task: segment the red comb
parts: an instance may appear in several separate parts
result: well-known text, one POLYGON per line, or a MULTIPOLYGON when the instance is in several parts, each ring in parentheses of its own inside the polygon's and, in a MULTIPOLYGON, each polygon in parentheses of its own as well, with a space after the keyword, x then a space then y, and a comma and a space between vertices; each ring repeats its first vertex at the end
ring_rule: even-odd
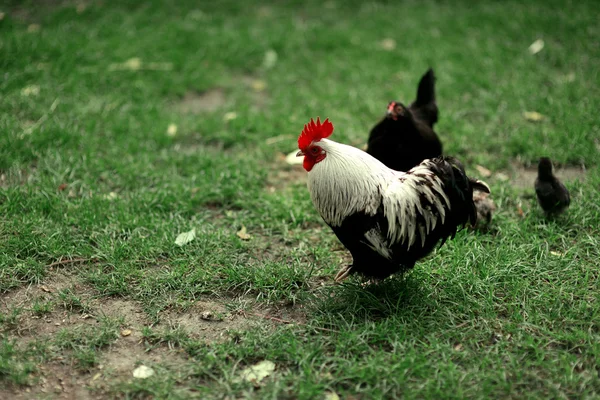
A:
POLYGON ((311 117, 311 121, 307 124, 305 124, 303 129, 298 139, 298 146, 300 150, 306 150, 310 144, 314 141, 318 141, 324 138, 329 137, 332 133, 334 128, 332 123, 327 119, 321 124, 320 120, 318 117, 316 123, 311 117))

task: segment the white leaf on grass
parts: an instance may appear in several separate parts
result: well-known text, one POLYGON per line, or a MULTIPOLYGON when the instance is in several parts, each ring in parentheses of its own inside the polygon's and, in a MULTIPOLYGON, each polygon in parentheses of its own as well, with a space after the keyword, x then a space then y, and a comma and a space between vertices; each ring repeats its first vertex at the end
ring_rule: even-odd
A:
POLYGON ((237 113, 233 112, 228 112, 226 113, 225 113, 223 118, 225 121, 229 121, 234 120, 237 118, 237 113))
POLYGON ((340 399, 339 395, 335 392, 326 392, 324 398, 324 400, 340 400, 340 399))
POLYGON ((105 194, 104 193, 103 198, 110 201, 114 200, 118 198, 118 194, 115 192, 109 192, 111 193, 105 194))
POLYGON ((266 89, 267 85, 265 81, 258 79, 252 80, 251 87, 254 91, 259 92, 264 91, 262 90, 266 89))
POLYGON ((529 47, 528 49, 531 54, 536 54, 540 52, 544 47, 544 42, 542 39, 538 39, 532 43, 529 47))
POLYGON ((396 48, 396 41, 392 38, 385 38, 380 42, 380 46, 385 50, 390 51, 396 48))
POLYGON ((239 237, 243 240, 249 240, 253 237, 251 235, 247 233, 247 230, 245 226, 243 225, 242 224, 242 228, 236 233, 238 237, 239 237))
POLYGON ((133 376, 134 378, 145 379, 151 376, 155 373, 153 369, 149 367, 142 365, 140 365, 140 366, 133 370, 133 376))
POLYGON ((178 126, 175 124, 172 123, 168 125, 167 132, 167 136, 172 137, 173 137, 177 134, 178 126))
POLYGON ((539 122, 546 118, 545 117, 544 115, 538 112, 534 111, 524 111, 523 114, 524 118, 529 121, 534 122, 539 122))
POLYGON ((109 71, 126 70, 136 71, 142 68, 142 60, 138 57, 134 57, 129 59, 122 63, 113 63, 109 65, 108 69, 109 71))
POLYGON ((258 384, 272 373, 275 369, 275 365, 272 361, 264 360, 254 365, 249 367, 248 367, 241 371, 240 375, 240 379, 254 384, 258 384))
POLYGON ((268 49, 265 53, 262 66, 266 69, 270 69, 274 67, 277 62, 278 58, 278 55, 276 51, 272 49, 268 49))
POLYGON ((303 163, 303 157, 297 157, 296 155, 298 152, 298 150, 294 150, 285 157, 285 160, 288 164, 293 165, 298 165, 303 163))
POLYGON ((21 89, 21 95, 24 96, 35 96, 39 95, 40 91, 40 89, 39 85, 30 85, 21 89))
POLYGON ((175 241, 175 245, 182 246, 194 240, 196 236, 196 232, 195 228, 187 232, 180 233, 177 237, 175 241))

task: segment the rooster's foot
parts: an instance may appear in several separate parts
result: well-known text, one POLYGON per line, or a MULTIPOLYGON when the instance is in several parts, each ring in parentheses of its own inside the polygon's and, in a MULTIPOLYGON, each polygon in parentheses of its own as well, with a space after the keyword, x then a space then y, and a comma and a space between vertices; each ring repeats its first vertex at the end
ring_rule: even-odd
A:
POLYGON ((352 273, 352 265, 348 265, 339 270, 334 279, 335 283, 339 283, 346 278, 352 273))

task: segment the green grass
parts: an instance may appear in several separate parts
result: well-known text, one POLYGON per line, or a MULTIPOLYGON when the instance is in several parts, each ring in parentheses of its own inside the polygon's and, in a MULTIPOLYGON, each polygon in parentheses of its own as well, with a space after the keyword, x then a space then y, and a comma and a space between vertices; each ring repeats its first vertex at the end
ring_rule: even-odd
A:
POLYGON ((142 331, 142 352, 176 349, 177 363, 152 361, 156 375, 143 381, 108 373, 99 394, 129 398, 321 398, 329 391, 348 398, 593 398, 600 395, 600 306, 598 302, 600 242, 600 132, 598 125, 600 66, 598 6, 592 1, 569 4, 560 1, 508 2, 427 1, 385 2, 178 2, 129 0, 88 4, 79 10, 75 2, 2 1, 0 7, 0 179, 0 294, 11 296, 67 276, 75 282, 40 298, 37 291, 23 304, 0 304, 0 381, 20 392, 63 354, 88 384, 103 356, 110 353, 128 319, 103 318, 103 302, 117 300, 139 305, 147 322, 142 331), (435 67, 441 117, 438 130, 447 153, 458 156, 476 176, 476 163, 503 172, 515 164, 530 165, 545 154, 561 165, 586 165, 585 181, 567 183, 573 198, 568 213, 555 221, 545 221, 530 192, 490 178, 497 209, 492 233, 463 232, 408 274, 363 288, 356 279, 338 287, 330 284, 345 254, 313 208, 306 188, 294 176, 277 155, 293 151, 297 134, 311 117, 330 117, 336 127, 335 140, 361 146, 390 99, 412 100, 419 77, 430 66, 435 67), (279 310, 295 324, 262 321, 259 327, 233 329, 221 340, 205 339, 197 330, 167 325, 171 314, 197 316, 196 302, 223 303, 231 316, 279 310), (95 326, 72 324, 42 338, 33 351, 19 326, 31 318, 76 318, 91 313, 102 322, 95 326), (275 362, 276 369, 259 388, 236 379, 241 369, 265 359, 275 362), (223 95, 215 109, 189 114, 179 105, 183 97, 217 90, 223 95), (178 234, 196 228, 196 239, 181 248, 174 243, 178 234), (528 122, 522 114, 534 110, 546 116, 540 123, 528 122), (526 49, 539 37, 546 45, 536 56, 526 49), (141 69, 123 69, 122 64, 139 57, 141 69), (266 52, 277 52, 276 64, 264 65, 266 52), (393 37, 397 46, 389 52, 379 43, 393 37), (246 241, 235 235, 243 225, 253 237, 246 241), (178 126, 175 136, 166 135, 170 123, 178 126))

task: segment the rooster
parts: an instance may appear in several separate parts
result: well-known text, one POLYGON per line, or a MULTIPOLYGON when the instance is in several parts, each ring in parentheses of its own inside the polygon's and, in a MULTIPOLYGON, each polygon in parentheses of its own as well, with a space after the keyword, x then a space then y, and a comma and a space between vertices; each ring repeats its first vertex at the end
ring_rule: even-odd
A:
POLYGON ((560 214, 570 206, 570 196, 569 192, 563 183, 559 179, 554 176, 552 162, 548 157, 543 157, 539 159, 538 170, 538 176, 534 185, 538 201, 547 217, 552 217, 560 214))
POLYGON ((308 173, 308 187, 313 204, 321 216, 352 255, 354 263, 341 269, 334 279, 339 282, 351 274, 358 273, 370 278, 383 279, 392 274, 409 270, 422 258, 431 253, 438 242, 454 237, 457 230, 468 223, 475 224, 477 216, 472 196, 473 188, 489 193, 489 187, 484 182, 468 178, 460 162, 452 157, 441 157, 425 160, 407 172, 401 172, 390 169, 375 158, 359 149, 327 139, 333 132, 333 124, 327 118, 322 124, 319 118, 305 125, 298 139, 299 156, 303 156, 303 167, 308 173))
POLYGON ((379 160, 390 168, 399 171, 407 171, 425 159, 437 157, 442 155, 442 145, 432 127, 438 121, 438 109, 435 98, 435 74, 430 68, 420 80, 417 92, 417 99, 408 107, 399 102, 393 101, 388 104, 386 116, 371 131, 366 152, 379 160))

